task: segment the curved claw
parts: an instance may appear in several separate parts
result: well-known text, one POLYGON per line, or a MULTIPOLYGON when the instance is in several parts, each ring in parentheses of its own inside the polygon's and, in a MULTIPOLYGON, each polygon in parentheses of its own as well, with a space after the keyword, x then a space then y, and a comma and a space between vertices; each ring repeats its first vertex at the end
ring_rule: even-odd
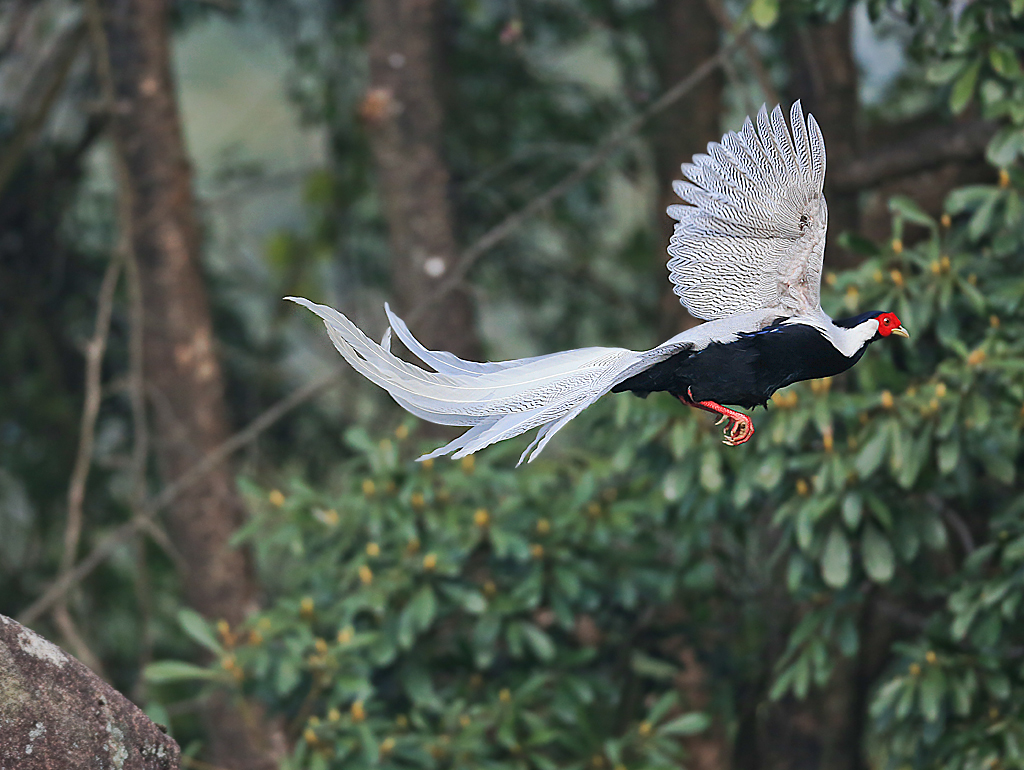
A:
POLYGON ((745 419, 741 420, 737 420, 730 418, 730 425, 725 429, 724 434, 723 443, 729 446, 737 446, 746 442, 753 436, 754 430, 752 422, 746 415, 740 415, 745 419))
POLYGON ((728 422, 723 432, 723 443, 729 446, 737 446, 750 440, 754 433, 754 427, 751 418, 746 415, 712 401, 702 401, 698 402, 693 400, 692 390, 688 390, 689 400, 679 396, 681 402, 693 407, 719 415, 715 425, 728 422))

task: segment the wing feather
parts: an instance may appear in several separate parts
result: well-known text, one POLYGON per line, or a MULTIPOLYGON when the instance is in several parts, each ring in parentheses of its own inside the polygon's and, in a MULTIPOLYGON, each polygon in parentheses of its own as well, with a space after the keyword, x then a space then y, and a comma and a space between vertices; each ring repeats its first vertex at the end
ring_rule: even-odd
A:
POLYGON ((780 316, 813 313, 819 306, 820 278, 828 213, 823 194, 825 166, 825 145, 816 121, 810 116, 805 120, 799 101, 791 109, 789 127, 780 106, 770 112, 763 106, 753 122, 747 118, 739 132, 731 132, 681 168, 687 180, 674 183, 674 191, 686 205, 669 206, 668 214, 678 221, 669 248, 670 279, 684 306, 695 316, 708 320, 773 308, 780 316))

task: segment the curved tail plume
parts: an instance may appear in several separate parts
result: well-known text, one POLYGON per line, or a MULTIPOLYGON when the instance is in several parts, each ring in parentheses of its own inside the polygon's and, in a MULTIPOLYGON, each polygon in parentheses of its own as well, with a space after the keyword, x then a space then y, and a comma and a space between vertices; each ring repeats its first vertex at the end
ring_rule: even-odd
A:
POLYGON ((558 430, 617 384, 671 353, 662 346, 645 354, 619 348, 592 347, 522 359, 491 363, 469 362, 447 352, 428 350, 412 336, 406 325, 385 306, 391 326, 381 345, 374 342, 344 315, 327 306, 296 297, 286 297, 321 317, 338 352, 360 373, 387 391, 398 404, 417 417, 442 425, 471 426, 469 430, 445 446, 423 456, 420 460, 451 454, 458 459, 494 443, 536 428, 541 428, 518 462, 535 458, 558 430), (413 354, 435 371, 429 371, 402 360, 390 353, 391 330, 413 354))

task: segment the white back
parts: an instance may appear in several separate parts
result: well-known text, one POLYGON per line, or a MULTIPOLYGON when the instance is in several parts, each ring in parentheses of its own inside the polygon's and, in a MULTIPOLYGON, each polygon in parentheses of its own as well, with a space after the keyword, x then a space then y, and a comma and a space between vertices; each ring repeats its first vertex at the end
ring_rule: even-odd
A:
POLYGON ((678 221, 668 249, 670 279, 683 305, 695 316, 708 321, 771 308, 781 317, 813 315, 819 308, 820 282, 827 224, 827 208, 824 197, 825 149, 820 129, 811 115, 805 120, 799 101, 790 110, 791 131, 778 105, 770 115, 763 105, 757 117, 757 131, 748 117, 741 131, 727 133, 720 143, 709 143, 707 154, 699 154, 681 168, 688 180, 674 183, 675 193, 689 205, 672 205, 667 212, 678 221))

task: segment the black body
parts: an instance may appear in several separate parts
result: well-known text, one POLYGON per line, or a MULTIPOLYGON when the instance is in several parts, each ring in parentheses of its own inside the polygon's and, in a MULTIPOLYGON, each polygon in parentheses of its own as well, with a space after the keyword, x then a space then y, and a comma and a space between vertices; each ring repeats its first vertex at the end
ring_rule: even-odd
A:
MULTIPOLYGON (((798 381, 833 376, 849 369, 860 359, 867 345, 862 346, 852 357, 845 356, 818 330, 808 325, 776 323, 760 331, 741 335, 737 340, 726 343, 713 343, 699 351, 683 351, 616 385, 612 392, 631 391, 644 398, 651 392, 664 391, 688 401, 712 401, 718 404, 751 408, 758 405, 764 406, 776 390, 798 381)), ((868 313, 862 316, 835 322, 837 326, 851 328, 876 314, 868 313)))

